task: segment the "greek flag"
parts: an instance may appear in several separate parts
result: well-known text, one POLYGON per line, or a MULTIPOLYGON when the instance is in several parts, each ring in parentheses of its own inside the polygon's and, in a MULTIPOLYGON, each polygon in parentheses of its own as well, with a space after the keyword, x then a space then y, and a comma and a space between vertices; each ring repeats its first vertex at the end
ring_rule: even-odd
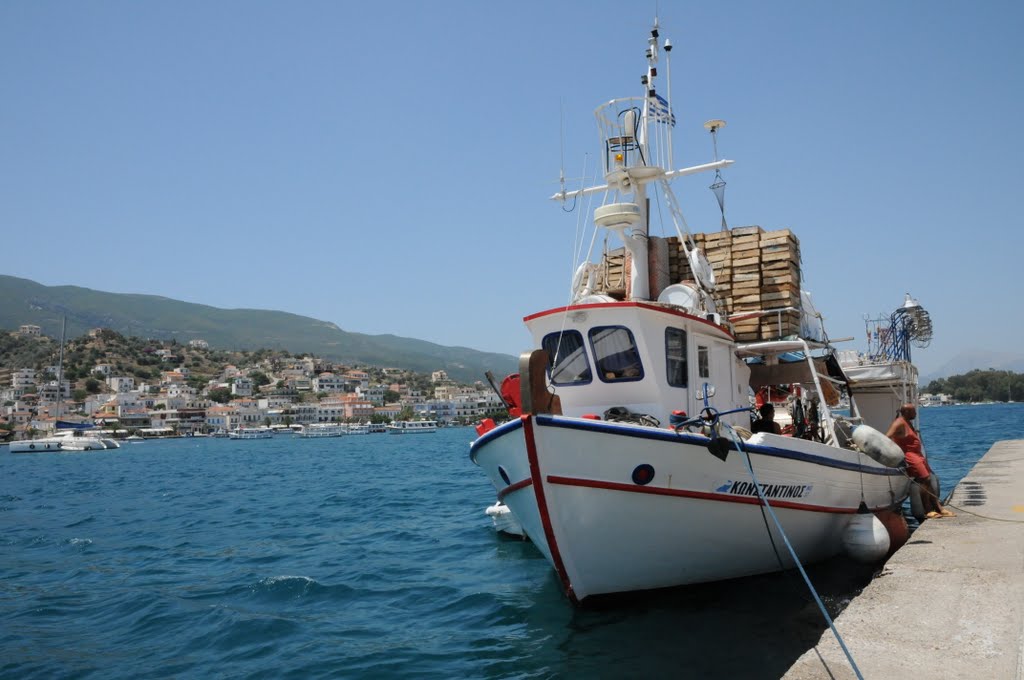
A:
POLYGON ((650 118, 655 122, 666 123, 674 127, 676 123, 676 118, 670 107, 668 102, 658 94, 654 94, 649 99, 648 105, 650 118))

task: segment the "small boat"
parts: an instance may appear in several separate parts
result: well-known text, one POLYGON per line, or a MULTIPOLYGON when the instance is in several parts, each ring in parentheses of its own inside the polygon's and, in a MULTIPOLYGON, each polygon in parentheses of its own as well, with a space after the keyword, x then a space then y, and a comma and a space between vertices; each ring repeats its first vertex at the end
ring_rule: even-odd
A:
MULTIPOLYGON (((604 183, 575 190, 564 188, 552 198, 577 209, 594 196, 592 244, 622 244, 617 261, 612 251, 587 253, 571 278, 553 289, 571 291, 570 303, 525 316, 534 345, 521 355, 514 389, 499 389, 511 417, 506 423, 481 426, 469 452, 530 539, 550 563, 570 601, 578 603, 595 596, 710 582, 778 571, 830 558, 844 550, 858 559, 878 559, 890 544, 860 544, 865 518, 869 528, 906 499, 910 484, 880 432, 832 412, 848 382, 825 335, 805 332, 798 255, 789 233, 768 239, 760 227, 726 228, 721 171, 733 161, 716 160, 678 170, 672 159, 673 104, 655 90, 659 59, 670 52, 655 23, 646 47, 647 66, 637 96, 608 100, 596 109, 604 183), (675 179, 704 172, 716 172, 713 188, 722 211, 722 232, 691 235, 671 186, 675 179), (752 394, 786 394, 787 430, 753 420, 752 394), (723 240, 743 247, 716 264, 738 277, 728 294, 704 251, 723 240), (753 281, 754 311, 740 307, 739 282, 753 281), (666 241, 652 236, 656 229, 677 234, 674 259, 666 241), (873 432, 877 437, 855 438, 856 432, 873 432), (738 340, 748 329, 756 338, 738 340)), ((723 120, 705 123, 714 140, 723 120)))
POLYGON ((417 421, 394 421, 387 426, 386 430, 388 434, 419 434, 436 432, 437 428, 437 421, 423 420, 417 421))
POLYGON ((254 428, 240 428, 229 432, 227 436, 231 439, 269 439, 273 437, 273 431, 265 427, 256 427, 254 428))
POLYGON ((124 441, 134 443, 138 443, 146 440, 145 438, 136 434, 126 437, 124 441))
POLYGON ((499 500, 493 505, 486 508, 485 514, 491 518, 496 531, 506 534, 523 538, 527 538, 526 534, 522 526, 512 513, 508 506, 499 500))
POLYGON ((318 423, 305 426, 297 432, 300 438, 318 438, 339 437, 347 435, 346 426, 335 423, 318 423))

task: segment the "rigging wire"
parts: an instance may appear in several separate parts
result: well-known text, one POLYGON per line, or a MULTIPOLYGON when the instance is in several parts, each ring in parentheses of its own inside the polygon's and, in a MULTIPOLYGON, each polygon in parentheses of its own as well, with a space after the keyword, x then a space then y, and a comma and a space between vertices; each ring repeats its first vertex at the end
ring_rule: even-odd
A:
POLYGON ((734 428, 727 423, 723 423, 734 443, 737 450, 743 454, 743 460, 754 483, 754 487, 761 502, 763 510, 767 510, 793 560, 805 582, 821 612, 823 617, 828 624, 851 666, 858 680, 863 680, 863 676, 816 590, 813 585, 772 507, 765 496, 751 464, 749 453, 743 447, 739 437, 734 428))

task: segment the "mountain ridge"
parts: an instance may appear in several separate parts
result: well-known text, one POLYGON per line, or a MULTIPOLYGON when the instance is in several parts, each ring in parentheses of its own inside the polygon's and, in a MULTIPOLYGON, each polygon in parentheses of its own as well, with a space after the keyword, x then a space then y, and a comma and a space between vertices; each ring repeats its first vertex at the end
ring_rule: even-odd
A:
POLYGON ((935 380, 952 376, 965 374, 975 369, 982 370, 992 369, 1019 372, 1024 372, 1024 354, 1017 354, 972 348, 960 352, 944 363, 938 368, 920 377, 920 384, 926 385, 935 380))
POLYGON ((77 337, 94 328, 109 328, 125 335, 186 342, 202 338, 213 348, 239 350, 274 349, 310 354, 334 361, 406 369, 422 372, 444 370, 454 379, 466 382, 482 380, 487 370, 502 375, 516 371, 516 358, 510 355, 485 352, 466 347, 449 347, 427 341, 390 334, 372 335, 343 330, 335 323, 283 311, 245 308, 227 309, 156 295, 106 292, 78 286, 48 286, 26 279, 0 274, 0 327, 15 329, 24 324, 39 325, 47 336, 60 337, 62 319, 67 316, 67 337, 77 337))

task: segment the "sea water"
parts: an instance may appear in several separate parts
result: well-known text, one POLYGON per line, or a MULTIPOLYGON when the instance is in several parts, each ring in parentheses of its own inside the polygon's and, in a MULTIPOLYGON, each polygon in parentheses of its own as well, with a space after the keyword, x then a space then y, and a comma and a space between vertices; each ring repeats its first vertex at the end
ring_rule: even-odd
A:
MULTIPOLYGON (((577 610, 564 598, 553 570, 529 542, 496 536, 483 509, 494 501, 494 490, 467 456, 472 428, 454 428, 413 436, 368 435, 319 440, 280 436, 267 440, 183 439, 126 443, 118 450, 69 453, 11 454, 0 447, 0 678, 250 677, 254 678, 385 677, 779 677, 826 629, 801 579, 794 572, 660 592, 577 610)), ((922 408, 924 442, 947 493, 996 440, 1024 437, 1024 404, 922 408)), ((837 559, 808 571, 834 616, 872 576, 872 570, 837 559)))

